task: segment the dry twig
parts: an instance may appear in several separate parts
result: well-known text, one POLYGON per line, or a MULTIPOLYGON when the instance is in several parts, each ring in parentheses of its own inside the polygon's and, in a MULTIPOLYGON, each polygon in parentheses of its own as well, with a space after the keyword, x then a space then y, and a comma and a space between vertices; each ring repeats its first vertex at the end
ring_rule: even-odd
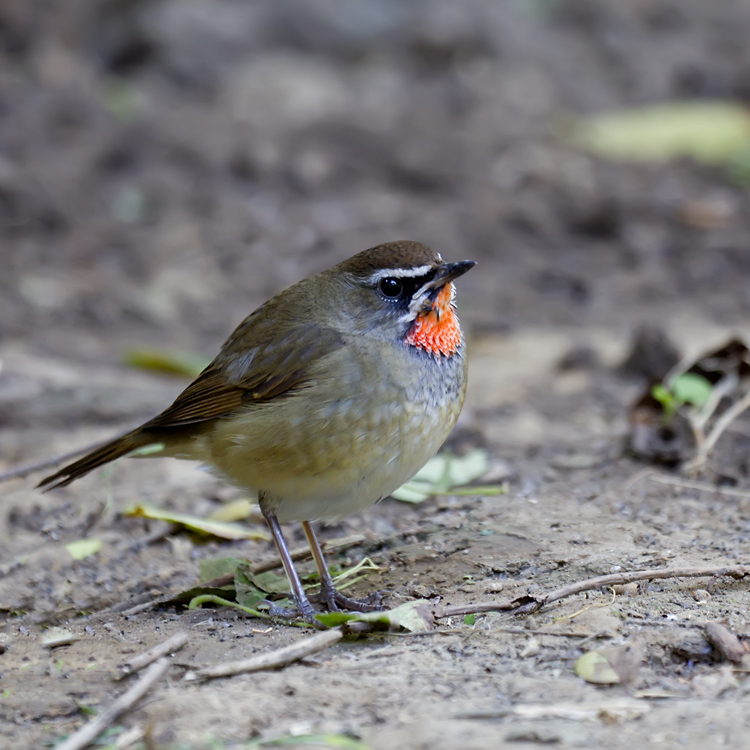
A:
POLYGON ((114 680, 118 680, 137 672, 146 667, 158 659, 181 649, 188 641, 188 635, 184 630, 179 632, 148 650, 134 657, 127 662, 119 665, 120 672, 114 676, 114 680))
POLYGON ((750 390, 743 397, 724 412, 717 420, 710 433, 702 443, 699 448, 694 458, 689 461, 685 467, 687 471, 694 471, 701 468, 707 460, 710 453, 718 440, 730 425, 734 421, 746 410, 750 407, 750 390))
POLYGON ((639 477, 639 480, 645 477, 652 481, 662 484, 688 489, 693 489, 699 491, 715 493, 733 497, 750 498, 750 490, 740 490, 728 487, 674 477, 668 475, 652 473, 639 477))
POLYGON ((85 725, 68 737, 64 742, 57 746, 55 750, 81 750, 90 744, 122 714, 132 709, 145 694, 150 690, 162 679, 169 667, 169 661, 163 658, 151 665, 137 682, 118 698, 114 702, 111 706, 100 713, 85 725))
POLYGON ((434 616, 439 619, 454 616, 499 611, 515 614, 526 614, 537 611, 546 605, 567 597, 590 590, 644 580, 690 577, 708 577, 729 576, 742 579, 750 570, 745 566, 738 566, 667 568, 626 572, 601 576, 570 584, 548 593, 535 596, 528 595, 512 599, 497 600, 488 602, 441 608, 435 610, 434 616))
POLYGON ((225 663, 200 669, 194 672, 190 672, 185 675, 185 680, 208 679, 231 676, 243 673, 279 668, 330 647, 342 638, 344 632, 339 628, 334 628, 296 642, 288 646, 244 660, 225 663))

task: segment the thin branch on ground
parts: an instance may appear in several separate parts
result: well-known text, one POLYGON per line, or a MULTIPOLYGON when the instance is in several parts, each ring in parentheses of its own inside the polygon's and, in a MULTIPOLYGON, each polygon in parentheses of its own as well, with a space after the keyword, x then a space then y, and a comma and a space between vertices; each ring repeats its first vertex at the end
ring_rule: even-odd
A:
POLYGON ((127 662, 119 665, 120 672, 114 676, 114 680, 120 680, 145 668, 158 659, 162 657, 166 656, 179 650, 186 645, 189 639, 188 635, 184 630, 179 632, 148 650, 134 657, 127 662))
MULTIPOLYGON (((699 491, 726 495, 727 496, 743 498, 750 498, 750 490, 740 490, 725 486, 674 477, 664 474, 652 473, 644 476, 651 481, 658 483, 677 487, 685 489, 693 489, 699 491)), ((640 480, 645 477, 639 477, 640 480)))
POLYGON ((441 608, 435 609, 434 616, 439 619, 456 616, 489 612, 506 612, 514 614, 526 614, 537 611, 546 605, 573 595, 595 589, 645 580, 664 579, 686 577, 710 577, 729 576, 740 579, 749 574, 750 570, 747 566, 735 566, 668 568, 626 572, 601 576, 574 583, 541 595, 534 596, 528 595, 512 599, 504 599, 487 602, 441 608))
POLYGON ((717 420, 715 424, 706 438, 699 447, 695 457, 688 462, 684 468, 688 471, 694 471, 701 468, 706 462, 710 453, 721 436, 732 423, 745 411, 750 407, 750 390, 743 397, 724 412, 717 420))
POLYGON ((231 676, 243 673, 279 668, 321 651, 337 643, 343 636, 343 631, 339 628, 334 628, 296 642, 288 646, 244 660, 229 662, 197 670, 186 674, 184 680, 208 679, 231 676))
POLYGON ((85 725, 68 737, 64 742, 57 746, 55 750, 81 750, 89 745, 124 713, 132 709, 148 691, 152 689, 165 675, 169 667, 169 661, 164 657, 152 664, 135 684, 114 701, 112 705, 94 717, 85 725))

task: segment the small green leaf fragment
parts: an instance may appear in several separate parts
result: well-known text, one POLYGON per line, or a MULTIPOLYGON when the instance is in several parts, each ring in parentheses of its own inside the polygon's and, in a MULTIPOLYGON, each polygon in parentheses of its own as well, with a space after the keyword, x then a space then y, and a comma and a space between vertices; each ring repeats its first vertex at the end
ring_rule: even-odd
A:
POLYGON ((360 615, 354 613, 342 612, 329 612, 327 613, 319 613, 315 615, 316 620, 330 628, 339 626, 347 622, 359 620, 360 615))
POLYGON ((474 614, 466 614, 463 620, 464 625, 471 626, 475 625, 476 619, 476 615, 474 614))
POLYGON ((690 404, 698 408, 702 408, 709 400, 711 396, 713 388, 712 384, 703 376, 693 373, 687 372, 675 378, 671 385, 671 390, 677 400, 681 403, 685 403, 690 404))
POLYGON ((331 627, 347 622, 365 622, 373 625, 375 629, 396 630, 406 630, 410 632, 424 632, 432 629, 434 621, 430 603, 421 599, 408 602, 393 609, 379 612, 353 613, 336 612, 316 615, 316 619, 322 623, 331 627))
POLYGON ((164 443, 153 443, 148 445, 138 448, 130 452, 127 457, 134 457, 132 458, 153 456, 154 455, 162 452, 166 447, 164 443))
POLYGON ((103 546, 102 540, 93 538, 91 539, 84 539, 68 543, 65 546, 73 560, 82 560, 95 554, 101 550, 103 546))
POLYGON ((422 502, 435 494, 432 485, 414 480, 412 480, 391 493, 391 497, 398 500, 415 504, 422 502))
POLYGON ((674 395, 661 383, 656 383, 651 390, 651 394, 662 407, 665 421, 670 422, 679 405, 674 395))

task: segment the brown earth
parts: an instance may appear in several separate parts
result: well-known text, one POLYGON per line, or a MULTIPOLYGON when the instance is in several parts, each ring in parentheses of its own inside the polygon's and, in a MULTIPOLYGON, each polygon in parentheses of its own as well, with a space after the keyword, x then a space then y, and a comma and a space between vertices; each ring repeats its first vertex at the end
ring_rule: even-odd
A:
MULTIPOLYGON (((537 593, 596 575, 648 567, 750 564, 750 498, 655 483, 622 450, 628 406, 645 383, 618 370, 638 325, 660 325, 687 353, 718 345, 732 333, 747 333, 750 304, 750 206, 745 188, 725 170, 692 164, 626 165, 601 162, 565 146, 557 136, 569 115, 676 98, 748 98, 750 10, 742 0, 521 1, 219 2, 178 0, 57 4, 10 1, 0 11, 0 470, 76 449, 150 416, 169 402, 185 382, 125 368, 122 353, 141 346, 211 355, 243 316, 279 288, 375 243, 403 236, 429 242, 448 259, 474 258, 481 266, 461 280, 457 304, 470 337, 471 385, 452 447, 487 449, 495 477, 508 480, 507 495, 439 498, 411 506, 391 500, 322 531, 325 538, 360 532, 366 541, 331 558, 348 566, 368 555, 381 567, 354 591, 389 590, 388 607, 425 596, 446 605, 537 593)), ((750 725, 746 674, 721 663, 703 638, 702 624, 719 619, 749 643, 747 582, 724 579, 657 580, 627 595, 600 590, 561 601, 527 618, 490 613, 468 626, 458 617, 428 635, 372 635, 345 642, 284 670, 197 684, 181 680, 188 669, 271 650, 308 634, 290 626, 266 624, 227 609, 155 608, 124 616, 116 609, 193 585, 200 561, 225 556, 274 557, 269 542, 201 542, 181 532, 143 545, 159 525, 120 514, 137 501, 203 516, 239 494, 184 462, 131 461, 47 495, 37 492, 34 477, 0 484, 0 747, 44 747, 74 730, 125 688, 110 678, 117 665, 183 628, 190 636, 162 685, 116 726, 142 728, 145 748, 230 748, 291 735, 348 734, 370 748, 623 747, 745 747, 750 725), (642 668, 629 687, 587 685, 572 667, 586 649, 622 644, 643 649, 642 668), (101 552, 74 562, 63 545, 86 536, 104 540, 101 552), (46 626, 63 625, 81 639, 50 651, 41 644, 46 626), (595 709, 588 719, 559 711, 567 704, 595 709), (539 719, 522 712, 540 705, 552 708, 539 719)), ((720 443, 705 479, 748 489, 748 423, 739 420, 720 443)), ((299 529, 288 529, 295 547, 304 541, 299 529)))

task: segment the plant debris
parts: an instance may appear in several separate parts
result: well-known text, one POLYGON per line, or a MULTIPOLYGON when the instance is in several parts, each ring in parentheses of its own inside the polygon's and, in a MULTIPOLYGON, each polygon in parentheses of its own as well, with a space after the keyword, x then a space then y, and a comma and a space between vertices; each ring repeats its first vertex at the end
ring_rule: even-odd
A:
POLYGON ((124 515, 131 516, 138 516, 151 519, 164 521, 184 527, 188 529, 202 534, 230 540, 244 539, 255 540, 269 540, 271 536, 263 529, 252 529, 235 523, 213 520, 206 518, 202 518, 188 514, 164 510, 147 504, 139 504, 130 507, 124 511, 124 515))
POLYGON ((695 360, 684 362, 674 368, 660 381, 654 382, 637 398, 630 411, 628 445, 630 452, 643 460, 671 465, 683 462, 690 467, 701 467, 728 425, 750 406, 750 351, 742 340, 735 338, 718 348, 705 353, 695 360))

